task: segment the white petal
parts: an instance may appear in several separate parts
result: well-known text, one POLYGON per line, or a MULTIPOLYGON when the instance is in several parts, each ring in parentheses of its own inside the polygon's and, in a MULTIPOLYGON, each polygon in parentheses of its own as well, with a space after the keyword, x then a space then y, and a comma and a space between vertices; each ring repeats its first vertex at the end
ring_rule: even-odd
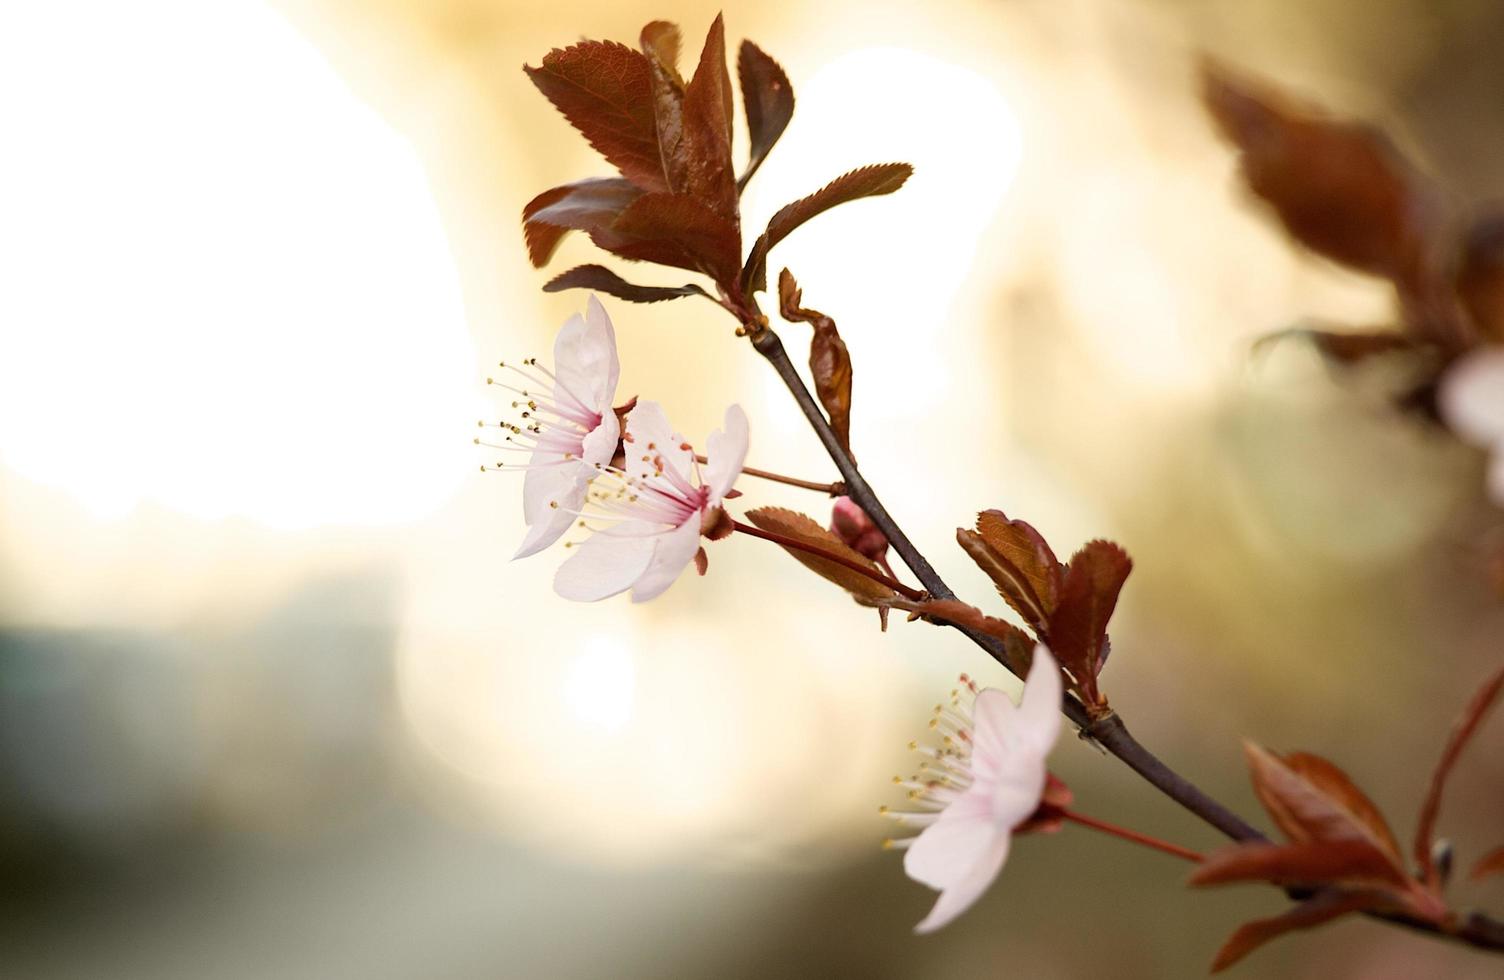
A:
POLYGON ((681 448, 685 443, 683 437, 673 431, 659 403, 650 401, 638 402, 626 419, 627 441, 625 445, 625 470, 634 478, 650 478, 656 471, 656 460, 661 459, 665 468, 672 469, 687 481, 692 462, 692 452, 681 448))
POLYGON ((1478 445, 1488 447, 1504 441, 1504 348, 1485 348, 1460 359, 1443 376, 1438 395, 1438 406, 1445 421, 1461 438, 1478 445))
POLYGON ((997 833, 991 814, 990 800, 984 792, 968 791, 952 802, 941 814, 938 820, 923 830, 905 852, 904 867, 908 876, 933 888, 941 889, 963 880, 986 855, 997 833))
POLYGON ((966 876, 943 890, 931 911, 915 928, 915 933, 924 934, 933 932, 948 924, 972 906, 994 881, 1001 870, 1009 853, 1011 834, 1003 833, 994 838, 985 854, 979 859, 966 876))
POLYGON ((1036 645, 1017 718, 1020 731, 1020 740, 1039 758, 1047 756, 1056 743, 1061 728, 1063 691, 1061 673, 1051 651, 1042 643, 1036 645))
POLYGON ((615 454, 620 437, 620 423, 614 411, 609 409, 602 414, 601 423, 582 439, 582 464, 593 473, 596 464, 603 466, 609 463, 615 454))
POLYGON ((699 545, 700 531, 700 519, 697 511, 689 520, 679 527, 655 538, 656 547, 647 569, 634 585, 632 596, 632 602, 644 602, 656 597, 669 588, 691 562, 699 545))
POLYGON ((619 368, 613 326, 603 307, 592 295, 587 304, 587 315, 583 318, 577 315, 568 320, 556 338, 554 354, 554 372, 559 384, 587 408, 602 414, 609 410, 618 380, 619 368))
POLYGON ((749 444, 749 426, 746 414, 739 405, 734 404, 725 411, 724 430, 713 431, 708 438, 706 454, 707 462, 704 473, 705 482, 710 491, 710 503, 719 502, 731 488, 742 470, 749 444))
POLYGON ((527 557, 545 549, 565 533, 577 517, 576 512, 583 506, 589 479, 577 464, 565 464, 526 471, 523 490, 524 516, 529 530, 513 559, 527 557))
POLYGON ((576 601, 596 601, 620 593, 633 585, 645 571, 653 555, 655 536, 631 536, 630 532, 641 530, 639 525, 630 523, 622 526, 623 534, 619 536, 601 533, 594 534, 576 549, 575 553, 559 567, 554 580, 555 591, 562 597, 576 601))

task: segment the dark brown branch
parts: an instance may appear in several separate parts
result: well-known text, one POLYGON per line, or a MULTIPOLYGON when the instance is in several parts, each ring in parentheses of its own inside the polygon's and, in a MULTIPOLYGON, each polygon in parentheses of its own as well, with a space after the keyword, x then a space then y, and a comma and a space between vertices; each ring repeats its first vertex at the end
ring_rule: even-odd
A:
MULTIPOLYGON (((846 493, 864 510, 934 599, 954 599, 955 595, 890 516, 849 455, 841 447, 820 408, 804 384, 777 335, 771 329, 759 324, 745 328, 757 351, 769 361, 785 383, 846 482, 846 493)), ((1062 707, 1066 716, 1090 737, 1173 800, 1233 840, 1266 840, 1263 834, 1173 770, 1134 739, 1120 717, 1114 713, 1092 722, 1079 702, 1067 694, 1062 707)), ((1481 949, 1504 952, 1504 923, 1473 911, 1443 926, 1397 915, 1375 913, 1374 917, 1417 932, 1456 940, 1481 949)), ((1007 664, 1000 640, 959 626, 957 628, 1006 668, 1007 664)))

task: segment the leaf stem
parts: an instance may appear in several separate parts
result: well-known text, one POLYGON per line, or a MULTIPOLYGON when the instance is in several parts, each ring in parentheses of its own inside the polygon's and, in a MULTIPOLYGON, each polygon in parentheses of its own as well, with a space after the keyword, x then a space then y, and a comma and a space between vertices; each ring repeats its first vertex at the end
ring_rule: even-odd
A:
POLYGON ((869 578, 910 599, 918 601, 925 597, 924 593, 907 586, 886 574, 844 556, 778 533, 769 531, 732 519, 732 526, 735 531, 775 543, 785 548, 801 551, 827 561, 840 565, 869 578))
MULTIPOLYGON (((845 484, 841 481, 826 483, 805 480, 743 465, 740 472, 745 475, 825 494, 833 498, 845 495, 846 491, 845 484)), ((708 462, 707 457, 698 453, 695 458, 702 466, 708 462)))
POLYGON ((1064 819, 1176 857, 1198 863, 1204 860, 1204 855, 1172 843, 1107 822, 1072 811, 1063 809, 1056 812, 1064 819))

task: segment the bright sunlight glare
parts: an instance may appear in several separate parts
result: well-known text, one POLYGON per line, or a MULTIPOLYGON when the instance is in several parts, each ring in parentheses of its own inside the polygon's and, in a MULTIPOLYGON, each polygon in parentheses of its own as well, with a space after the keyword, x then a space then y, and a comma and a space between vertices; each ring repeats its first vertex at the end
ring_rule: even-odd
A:
POLYGON ((259 0, 104 2, 12 5, 0 12, 0 129, 7 149, 0 170, 0 262, 7 271, 0 301, 6 355, 0 361, 0 463, 33 480, 65 490, 99 516, 121 516, 145 499, 204 520, 242 515, 279 528, 410 519, 438 506, 470 471, 464 426, 475 417, 470 348, 457 276, 425 176, 411 147, 349 89, 306 39, 259 0))
POLYGON ((632 719, 635 697, 635 668, 632 650, 623 642, 604 634, 597 634, 586 640, 583 651, 571 661, 565 693, 566 700, 574 716, 582 725, 607 733, 619 732, 632 719))

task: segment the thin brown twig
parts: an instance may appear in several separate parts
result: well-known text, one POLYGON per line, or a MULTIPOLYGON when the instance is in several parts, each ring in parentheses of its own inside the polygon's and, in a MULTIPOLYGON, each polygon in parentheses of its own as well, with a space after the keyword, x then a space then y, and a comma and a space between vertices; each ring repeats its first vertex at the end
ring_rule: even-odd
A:
MULTIPOLYGON (((742 474, 799 488, 823 493, 831 497, 837 497, 845 495, 846 490, 844 482, 840 481, 825 483, 800 479, 744 465, 741 469, 742 474)), ((708 462, 707 457, 698 453, 695 458, 702 466, 708 462)))

